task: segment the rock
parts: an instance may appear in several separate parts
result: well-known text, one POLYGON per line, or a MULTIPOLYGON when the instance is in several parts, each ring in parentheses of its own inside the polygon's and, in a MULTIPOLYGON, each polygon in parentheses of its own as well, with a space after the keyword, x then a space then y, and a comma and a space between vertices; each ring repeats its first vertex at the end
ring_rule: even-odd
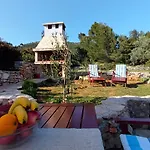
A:
POLYGON ((133 117, 136 118, 149 118, 150 113, 149 108, 149 102, 140 100, 138 101, 132 100, 128 100, 127 102, 128 110, 130 114, 130 117, 133 118, 133 117))
POLYGON ((135 96, 131 96, 125 95, 127 96, 123 96, 113 97, 109 98, 101 102, 103 103, 100 105, 95 106, 96 114, 97 114, 97 118, 100 119, 103 117, 137 117, 149 117, 150 115, 150 95, 141 97, 135 96))

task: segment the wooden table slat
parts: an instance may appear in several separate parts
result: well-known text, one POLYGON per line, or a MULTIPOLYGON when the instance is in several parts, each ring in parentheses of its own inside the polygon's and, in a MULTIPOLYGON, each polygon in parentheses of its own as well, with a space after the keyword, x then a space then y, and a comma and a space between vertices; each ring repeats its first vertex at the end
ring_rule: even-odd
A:
MULTIPOLYGON (((60 106, 52 116, 53 117, 49 118, 45 125, 42 127, 47 128, 54 128, 56 124, 57 123, 64 112, 66 108, 67 107, 60 106)), ((50 107, 52 108, 55 106, 50 107)))
POLYGON ((81 106, 76 106, 72 116, 70 122, 68 126, 68 128, 80 128, 82 116, 83 110, 83 105, 81 106))
POLYGON ((40 105, 39 104, 39 109, 37 110, 41 110, 44 106, 40 105))
POLYGON ((39 127, 43 127, 49 119, 59 107, 60 106, 55 106, 51 107, 48 107, 51 109, 48 109, 48 110, 42 117, 39 124, 39 127))
POLYGON ((81 128, 98 128, 97 120, 96 117, 94 104, 84 104, 84 108, 82 121, 81 128))
POLYGON ((74 106, 83 106, 83 104, 81 103, 59 103, 61 104, 53 103, 48 103, 44 104, 40 104, 40 106, 48 107, 55 106, 59 106, 57 105, 65 107, 74 106))
POLYGON ((43 108, 39 110, 39 111, 43 117, 43 115, 52 107, 43 107, 43 108))
POLYGON ((73 106, 69 106, 71 107, 66 107, 66 109, 64 113, 56 125, 55 128, 67 128, 67 126, 69 122, 73 112, 74 108, 73 106))
MULTIPOLYGON (((44 104, 40 105, 39 110, 42 116, 41 120, 39 124, 39 127, 50 128, 98 128, 98 125, 95 110, 94 104, 69 104, 66 103, 62 104, 44 104)), ((3 113, 3 111, 8 111, 8 110, 11 105, 4 105, 0 106, 0 113, 3 113)))

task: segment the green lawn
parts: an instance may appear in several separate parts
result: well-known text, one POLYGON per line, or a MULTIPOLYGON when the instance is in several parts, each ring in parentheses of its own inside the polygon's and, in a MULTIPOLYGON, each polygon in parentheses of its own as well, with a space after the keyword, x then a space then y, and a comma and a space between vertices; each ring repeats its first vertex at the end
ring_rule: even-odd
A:
MULTIPOLYGON (((98 104, 103 100, 107 98, 107 97, 116 96, 132 95, 133 96, 143 96, 150 95, 150 86, 149 84, 145 84, 141 82, 137 83, 133 82, 128 83, 128 87, 126 87, 126 88, 121 85, 117 85, 112 87, 111 86, 105 87, 101 85, 97 84, 91 85, 87 82, 85 80, 82 84, 81 81, 76 81, 74 85, 73 86, 73 91, 71 95, 70 93, 68 100, 72 102, 90 102, 98 104)), ((46 99, 45 97, 45 100, 51 102, 51 101, 56 102, 60 102, 62 98, 62 91, 63 91, 61 86, 53 86, 49 87, 42 87, 39 89, 45 89, 46 91, 47 92, 42 92, 43 95, 44 93, 48 95, 46 99)))

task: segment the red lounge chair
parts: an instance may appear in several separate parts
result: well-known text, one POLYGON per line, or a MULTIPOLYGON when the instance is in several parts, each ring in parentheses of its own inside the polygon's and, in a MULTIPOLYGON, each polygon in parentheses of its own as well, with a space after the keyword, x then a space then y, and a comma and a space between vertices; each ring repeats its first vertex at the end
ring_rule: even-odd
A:
POLYGON ((89 82, 92 83, 95 81, 98 81, 103 83, 103 84, 107 83, 105 81, 105 79, 106 78, 102 77, 102 73, 99 73, 98 71, 98 67, 95 63, 95 65, 91 64, 89 64, 89 82))
POLYGON ((116 64, 116 71, 114 72, 113 70, 112 78, 111 82, 112 80, 112 85, 114 82, 114 84, 118 83, 119 84, 124 84, 126 88, 127 82, 127 72, 126 65, 122 64, 118 64, 117 66, 116 64))

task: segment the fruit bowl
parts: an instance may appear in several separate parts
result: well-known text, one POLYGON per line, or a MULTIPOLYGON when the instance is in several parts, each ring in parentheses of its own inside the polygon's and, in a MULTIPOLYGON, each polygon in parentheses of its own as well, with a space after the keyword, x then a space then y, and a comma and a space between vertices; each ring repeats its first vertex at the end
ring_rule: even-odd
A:
POLYGON ((1 126, 0 139, 0 149, 8 149, 16 147, 19 145, 21 145, 31 137, 35 132, 35 131, 38 127, 38 125, 41 119, 41 115, 38 110, 32 110, 31 108, 26 109, 22 107, 17 113, 18 114, 9 114, 8 112, 12 105, 11 104, 8 104, 0 106, 0 117, 1 121, 0 128, 1 126), (24 113, 20 113, 21 109, 24 110, 24 113), (1 136, 3 135, 8 135, 6 136, 1 136), (11 119, 10 117, 11 115, 11 119), (26 115, 26 119, 25 117, 26 115), (21 121, 20 119, 21 117, 21 121), (7 118, 8 117, 10 118, 7 118), (14 134, 11 134, 12 133, 14 134))
POLYGON ((15 133, 12 134, 7 136, 0 136, 0 150, 1 148, 4 149, 8 149, 16 147, 23 144, 24 143, 30 138, 31 138, 34 133, 35 133, 37 128, 38 128, 38 120, 34 125, 30 126, 23 125, 18 128, 15 133))

